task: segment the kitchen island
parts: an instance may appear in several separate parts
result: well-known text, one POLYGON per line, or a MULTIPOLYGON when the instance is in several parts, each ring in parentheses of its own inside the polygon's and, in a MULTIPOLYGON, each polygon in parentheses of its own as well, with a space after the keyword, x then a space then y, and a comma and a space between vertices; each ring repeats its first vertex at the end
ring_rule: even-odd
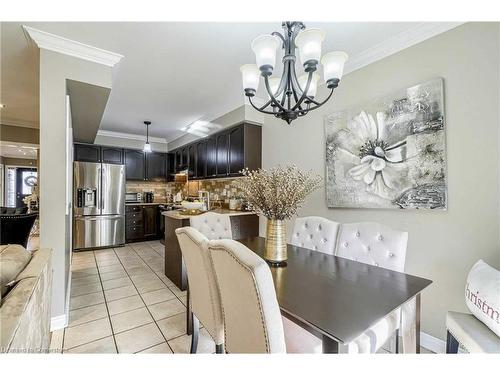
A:
MULTIPOLYGON (((165 211, 161 213, 165 218, 165 275, 181 290, 186 290, 187 286, 187 276, 185 266, 182 259, 182 255, 175 231, 178 228, 190 225, 190 218, 193 215, 185 215, 178 211, 165 211)), ((258 236, 259 228, 259 220, 257 214, 251 211, 240 211, 224 209, 217 209, 209 211, 211 212, 230 215, 232 236, 235 240, 258 236)))

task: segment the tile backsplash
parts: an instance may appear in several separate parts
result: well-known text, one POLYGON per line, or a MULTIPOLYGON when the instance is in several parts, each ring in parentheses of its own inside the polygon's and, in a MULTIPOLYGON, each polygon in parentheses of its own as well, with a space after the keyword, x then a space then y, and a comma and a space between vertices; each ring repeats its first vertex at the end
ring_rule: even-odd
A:
POLYGON ((141 193, 146 192, 153 192, 155 202, 165 202, 168 194, 173 196, 179 192, 182 193, 183 198, 190 196, 194 197, 198 195, 198 190, 204 190, 209 191, 213 200, 221 200, 226 201, 232 197, 240 197, 241 195, 239 190, 232 185, 233 178, 221 178, 223 179, 196 180, 185 183, 173 182, 144 182, 140 181, 136 182, 127 182, 126 187, 126 192, 137 192, 141 193))

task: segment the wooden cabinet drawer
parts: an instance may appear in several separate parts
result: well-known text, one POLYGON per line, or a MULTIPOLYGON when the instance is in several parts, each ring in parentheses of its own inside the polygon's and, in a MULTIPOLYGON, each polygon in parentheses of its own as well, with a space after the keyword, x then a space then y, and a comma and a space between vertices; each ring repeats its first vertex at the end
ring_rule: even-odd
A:
POLYGON ((126 205, 126 211, 127 217, 129 213, 134 213, 138 212, 142 213, 142 206, 138 205, 126 205))
POLYGON ((142 216, 137 218, 132 218, 126 217, 126 226, 141 226, 142 229, 143 225, 143 221, 142 216))
POLYGON ((141 225, 135 226, 127 226, 126 229, 126 241, 140 239, 144 236, 142 223, 141 225))

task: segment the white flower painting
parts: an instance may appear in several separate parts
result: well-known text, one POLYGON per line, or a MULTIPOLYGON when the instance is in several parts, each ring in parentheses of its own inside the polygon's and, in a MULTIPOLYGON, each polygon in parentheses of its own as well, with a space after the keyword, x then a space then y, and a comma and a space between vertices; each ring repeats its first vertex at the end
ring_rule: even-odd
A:
POLYGON ((329 207, 423 209, 447 209, 445 129, 442 79, 435 79, 359 106, 327 116, 325 123, 326 133, 326 189, 327 203, 329 207))

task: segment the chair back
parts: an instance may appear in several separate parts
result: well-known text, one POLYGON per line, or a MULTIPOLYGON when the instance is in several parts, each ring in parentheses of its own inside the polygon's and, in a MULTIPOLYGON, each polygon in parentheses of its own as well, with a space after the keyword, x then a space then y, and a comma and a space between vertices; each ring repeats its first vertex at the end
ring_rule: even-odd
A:
POLYGON ((189 287, 190 300, 192 311, 205 327, 217 345, 222 344, 224 339, 224 330, 220 298, 213 268, 208 250, 208 240, 200 233, 196 229, 189 227, 176 228, 176 233, 186 267, 189 287))
POLYGON ((404 272, 408 233, 396 230, 382 224, 373 222, 360 222, 356 223, 341 224, 339 234, 335 255, 345 258, 401 272, 404 272))
POLYGON ((191 217, 190 222, 191 227, 196 229, 210 240, 219 239, 232 239, 231 223, 229 215, 215 213, 211 212, 208 212, 203 214, 191 217))
POLYGON ((339 223, 321 217, 313 216, 296 218, 291 238, 291 244, 297 246, 329 254, 334 254, 339 228, 339 223))
POLYGON ((286 350, 282 320, 271 273, 269 267, 266 262, 241 243, 228 239, 209 241, 210 254, 214 267, 221 298, 225 329, 225 348, 227 353, 285 353, 286 350))
POLYGON ((18 244, 26 248, 30 233, 33 225, 38 215, 36 212, 31 214, 12 214, 14 215, 6 214, 0 215, 0 245, 13 244, 18 244))

